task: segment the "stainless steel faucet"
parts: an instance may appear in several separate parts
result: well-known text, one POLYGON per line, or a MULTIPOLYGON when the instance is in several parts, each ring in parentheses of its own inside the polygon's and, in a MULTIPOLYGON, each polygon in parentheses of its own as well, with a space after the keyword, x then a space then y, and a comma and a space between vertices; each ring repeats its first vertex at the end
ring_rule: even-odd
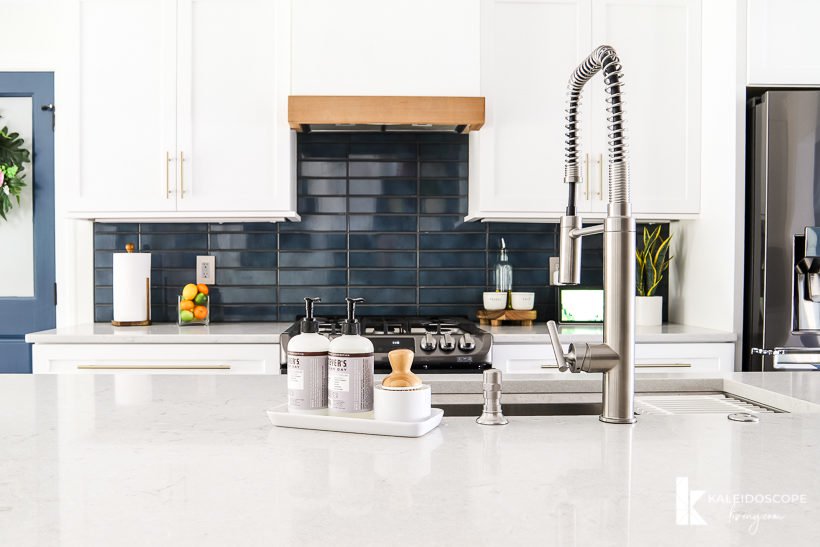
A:
POLYGON ((604 45, 597 48, 575 69, 570 78, 566 114, 565 181, 569 188, 568 206, 560 221, 559 285, 580 285, 581 263, 581 238, 588 235, 604 234, 604 287, 605 295, 603 344, 571 344, 568 353, 564 355, 554 320, 548 323, 549 333, 560 371, 603 373, 602 406, 601 421, 608 423, 634 423, 634 366, 635 222, 631 212, 630 194, 624 137, 621 82, 622 78, 621 64, 613 47, 604 45), (581 218, 576 215, 575 200, 576 186, 582 179, 579 165, 577 124, 580 98, 583 87, 599 70, 603 75, 607 95, 608 163, 608 200, 607 216, 603 224, 583 227, 581 218))

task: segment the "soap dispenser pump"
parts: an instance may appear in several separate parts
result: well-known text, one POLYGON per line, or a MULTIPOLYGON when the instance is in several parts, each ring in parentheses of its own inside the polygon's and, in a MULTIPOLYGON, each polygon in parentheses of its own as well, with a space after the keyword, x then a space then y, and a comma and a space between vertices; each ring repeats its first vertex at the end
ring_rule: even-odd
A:
POLYGON ((347 305, 347 318, 342 322, 341 335, 330 342, 328 364, 328 401, 330 413, 334 415, 348 415, 364 417, 373 410, 374 368, 374 346, 369 339, 361 335, 361 324, 356 317, 356 305, 365 301, 361 298, 345 298, 347 305))
POLYGON ((290 339, 287 346, 288 411, 293 413, 314 414, 323 414, 327 412, 328 402, 328 360, 329 340, 318 332, 318 323, 313 314, 314 304, 322 300, 317 297, 305 297, 305 316, 300 323, 300 334, 290 339))

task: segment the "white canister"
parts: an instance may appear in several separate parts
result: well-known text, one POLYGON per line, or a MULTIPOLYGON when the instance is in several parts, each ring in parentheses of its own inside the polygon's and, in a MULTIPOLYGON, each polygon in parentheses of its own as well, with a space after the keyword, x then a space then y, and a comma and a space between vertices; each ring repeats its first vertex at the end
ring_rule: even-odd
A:
POLYGON ((129 243, 126 247, 127 253, 113 253, 113 324, 150 324, 150 295, 151 253, 133 253, 134 245, 129 243))
POLYGON ((660 326, 662 323, 662 316, 663 296, 636 296, 635 301, 635 324, 638 326, 660 326))
POLYGON ((388 388, 378 384, 374 390, 374 419, 382 421, 396 421, 405 422, 420 421, 428 419, 431 413, 431 389, 429 385, 401 388, 388 388))

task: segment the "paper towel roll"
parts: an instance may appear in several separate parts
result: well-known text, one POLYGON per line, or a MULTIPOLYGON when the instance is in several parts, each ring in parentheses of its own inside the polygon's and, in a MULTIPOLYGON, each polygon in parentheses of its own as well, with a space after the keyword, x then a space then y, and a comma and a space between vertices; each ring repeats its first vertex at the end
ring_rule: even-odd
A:
POLYGON ((113 258, 113 319, 117 322, 137 322, 150 320, 150 289, 151 253, 114 253, 113 258))

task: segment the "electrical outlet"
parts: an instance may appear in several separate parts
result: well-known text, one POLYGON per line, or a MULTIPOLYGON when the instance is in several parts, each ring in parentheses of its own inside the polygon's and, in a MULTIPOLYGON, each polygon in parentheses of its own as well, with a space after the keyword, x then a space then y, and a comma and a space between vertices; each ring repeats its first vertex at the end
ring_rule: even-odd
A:
POLYGON ((196 267, 196 282, 208 285, 212 285, 215 284, 215 256, 197 256, 196 267))
POLYGON ((549 285, 558 285, 558 281, 559 261, 560 261, 559 257, 549 257, 549 285))

